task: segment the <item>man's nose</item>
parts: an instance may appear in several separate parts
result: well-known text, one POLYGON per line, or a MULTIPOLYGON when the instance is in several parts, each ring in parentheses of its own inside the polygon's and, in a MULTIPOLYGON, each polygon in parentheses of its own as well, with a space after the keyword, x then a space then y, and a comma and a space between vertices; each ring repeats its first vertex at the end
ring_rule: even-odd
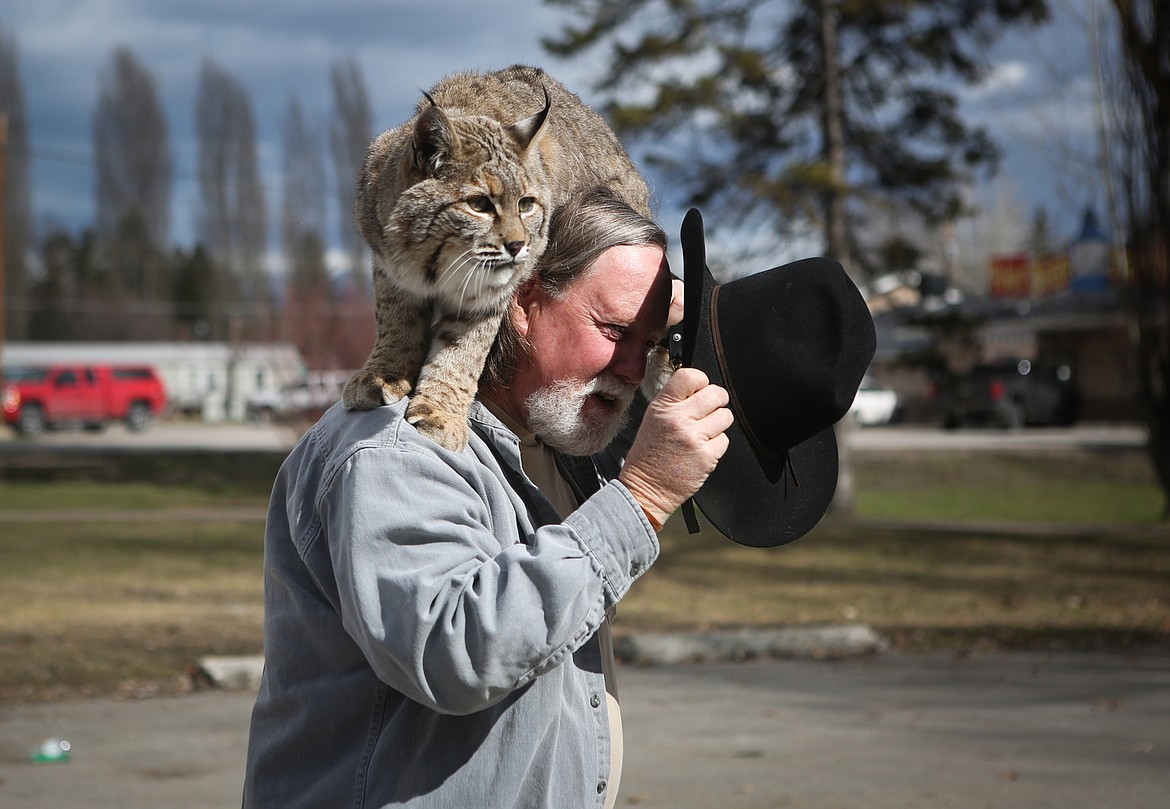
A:
POLYGON ((647 352, 644 347, 636 346, 620 346, 615 356, 611 368, 615 376, 630 385, 640 385, 645 373, 647 352))

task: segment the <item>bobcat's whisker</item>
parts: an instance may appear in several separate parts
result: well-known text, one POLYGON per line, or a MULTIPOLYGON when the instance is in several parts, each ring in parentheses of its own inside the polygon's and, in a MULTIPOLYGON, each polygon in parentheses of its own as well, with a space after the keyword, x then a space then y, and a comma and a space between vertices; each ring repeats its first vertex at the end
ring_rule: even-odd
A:
MULTIPOLYGON (((457 313, 462 314, 464 310, 464 301, 466 298, 467 289, 473 282, 482 283, 482 276, 483 262, 478 261, 475 271, 467 273, 460 291, 459 301, 456 308, 457 313)), ((474 298, 478 300, 482 291, 481 287, 474 290, 474 298)))
POLYGON ((474 260, 473 253, 475 248, 469 248, 451 260, 443 271, 438 277, 435 284, 436 288, 442 288, 446 286, 451 276, 462 269, 466 264, 468 260, 474 260))

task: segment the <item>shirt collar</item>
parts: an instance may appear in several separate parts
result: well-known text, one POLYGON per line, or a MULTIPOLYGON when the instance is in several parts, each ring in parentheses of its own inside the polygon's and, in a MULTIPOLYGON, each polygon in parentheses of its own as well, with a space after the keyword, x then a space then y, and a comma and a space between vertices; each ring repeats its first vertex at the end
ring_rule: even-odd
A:
POLYGON ((488 411, 498 419, 500 423, 518 437, 521 445, 525 447, 532 447, 539 446, 542 442, 533 432, 524 428, 495 403, 484 398, 479 400, 488 411))

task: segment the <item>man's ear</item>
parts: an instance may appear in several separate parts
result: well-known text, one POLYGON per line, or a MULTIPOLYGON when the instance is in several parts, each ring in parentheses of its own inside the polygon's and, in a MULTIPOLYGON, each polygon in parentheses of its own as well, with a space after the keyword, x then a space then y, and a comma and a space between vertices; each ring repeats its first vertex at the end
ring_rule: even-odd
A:
POLYGON ((516 329, 520 336, 527 337, 531 314, 538 308, 544 295, 541 280, 538 275, 533 275, 519 286, 513 298, 513 320, 516 329))

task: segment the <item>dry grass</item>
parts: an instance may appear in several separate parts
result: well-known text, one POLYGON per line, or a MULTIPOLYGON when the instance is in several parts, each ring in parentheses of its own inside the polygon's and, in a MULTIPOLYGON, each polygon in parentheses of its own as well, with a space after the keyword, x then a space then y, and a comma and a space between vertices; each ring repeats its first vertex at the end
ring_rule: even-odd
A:
MULTIPOLYGON (((858 457, 859 513, 870 522, 826 520, 810 535, 782 549, 740 548, 710 531, 689 537, 676 519, 664 533, 662 559, 621 604, 617 632, 862 621, 909 648, 1009 645, 1074 645, 1166 642, 1170 635, 1170 530, 1152 523, 1160 503, 1147 462, 1137 453, 1082 457, 1076 454, 1023 459, 987 455, 923 454, 904 457, 885 453, 858 457), (981 531, 931 528, 927 521, 968 514, 982 521, 1019 520, 1024 524, 981 531), (1048 532, 1026 524, 1052 517, 1075 525, 1048 532), (901 528, 875 522, 872 518, 899 519, 901 528)), ((274 465, 271 459, 246 467, 210 457, 159 467, 103 468, 100 477, 7 474, 0 500, 0 703, 102 694, 135 694, 190 689, 189 668, 204 655, 258 653, 262 650, 262 525, 256 518, 224 516, 226 509, 262 512, 274 465), (38 521, 3 520, 4 512, 40 512, 38 521), (216 516, 216 520, 192 518, 192 511, 216 516)))
POLYGON ((620 608, 617 630, 717 628, 750 625, 768 626, 858 621, 868 623, 901 644, 913 647, 944 645, 1122 644, 1170 639, 1170 534, 1147 529, 1047 534, 1011 530, 993 533, 934 529, 882 528, 829 519, 796 543, 776 549, 740 548, 707 530, 692 537, 673 524, 663 540, 663 555, 651 574, 637 584, 620 608))
POLYGON ((206 654, 256 653, 262 649, 262 527, 258 522, 196 524, 161 519, 157 522, 25 523, 8 526, 0 558, 0 702, 82 695, 180 690, 189 687, 188 668, 206 654))

